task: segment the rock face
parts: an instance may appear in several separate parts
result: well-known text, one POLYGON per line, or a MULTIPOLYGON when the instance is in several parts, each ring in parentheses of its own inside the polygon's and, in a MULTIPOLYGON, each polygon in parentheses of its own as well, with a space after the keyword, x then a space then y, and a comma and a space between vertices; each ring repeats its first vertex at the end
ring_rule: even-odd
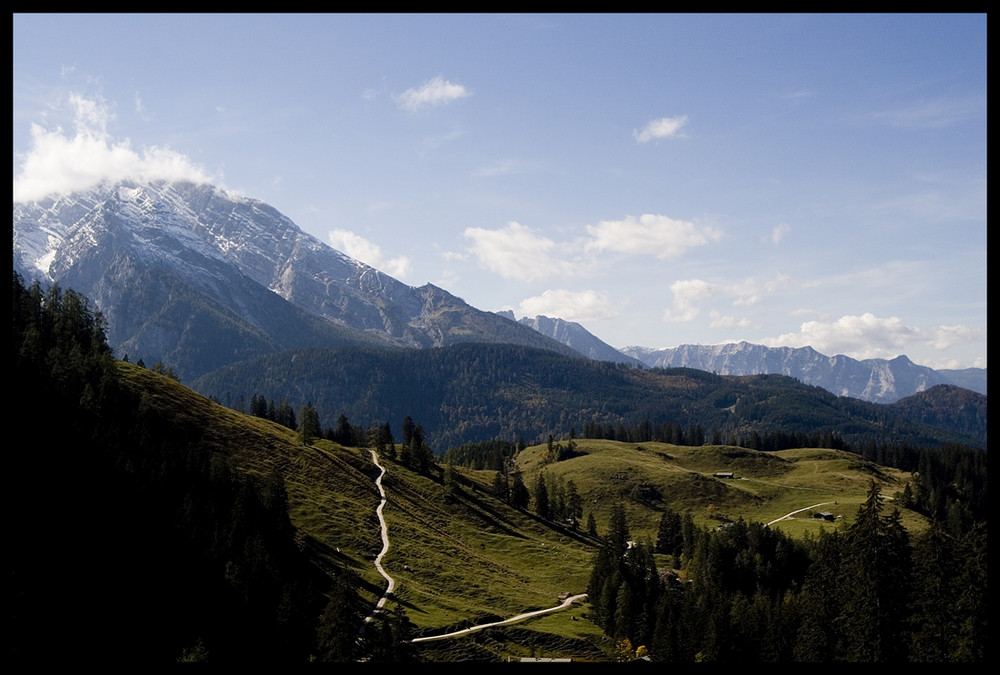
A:
POLYGON ((826 356, 809 347, 798 348, 782 347, 774 348, 743 342, 718 345, 684 345, 674 348, 657 350, 640 347, 627 347, 622 351, 650 367, 689 367, 725 375, 778 374, 791 376, 805 383, 821 387, 835 394, 881 403, 890 403, 940 384, 954 384, 986 395, 986 369, 970 369, 962 371, 939 371, 915 364, 903 355, 890 360, 880 359, 857 360, 842 355, 826 356))
MULTIPOLYGON (((582 354, 594 360, 641 365, 639 361, 631 356, 625 354, 597 338, 578 323, 556 318, 552 318, 542 315, 538 315, 533 318, 522 317, 519 322, 578 351, 582 354)), ((506 316, 513 319, 513 312, 507 312, 506 316)))
POLYGON ((13 266, 24 278, 71 288, 89 297, 108 320, 108 340, 117 353, 170 364, 187 380, 217 367, 279 349, 360 343, 412 347, 432 347, 464 342, 509 342, 577 355, 571 349, 532 330, 475 308, 432 284, 413 288, 336 250, 299 229, 289 218, 262 202, 228 193, 206 183, 123 183, 13 206, 13 266))

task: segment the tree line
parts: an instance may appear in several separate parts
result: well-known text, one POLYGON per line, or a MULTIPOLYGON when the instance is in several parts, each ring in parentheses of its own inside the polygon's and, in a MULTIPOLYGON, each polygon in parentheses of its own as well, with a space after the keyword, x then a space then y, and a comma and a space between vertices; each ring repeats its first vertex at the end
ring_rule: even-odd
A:
POLYGON ((593 620, 621 645, 621 654, 634 656, 637 649, 657 662, 983 662, 987 653, 986 557, 987 551, 986 523, 979 521, 956 535, 936 521, 928 531, 912 539, 900 522, 898 510, 886 514, 882 495, 874 482, 851 527, 798 541, 758 523, 737 522, 710 531, 696 527, 688 515, 664 512, 656 542, 632 541, 624 509, 616 507, 595 560, 588 588, 593 620), (670 566, 658 570, 655 553, 666 555, 670 566))
POLYGON ((688 446, 699 446, 708 443, 714 445, 728 445, 757 450, 772 451, 802 447, 812 447, 838 449, 846 449, 847 445, 838 433, 833 431, 817 432, 791 431, 776 429, 761 432, 756 429, 724 431, 717 426, 707 432, 701 423, 693 423, 686 427, 676 422, 663 422, 656 425, 647 418, 634 425, 604 423, 589 421, 582 424, 582 438, 605 439, 632 443, 659 442, 688 446))
POLYGON ((276 398, 310 400, 325 414, 324 425, 332 425, 340 412, 355 420, 401 420, 406 414, 422 421, 430 446, 442 449, 477 441, 525 439, 529 444, 543 443, 550 430, 575 428, 585 437, 645 442, 655 437, 666 442, 731 444, 762 449, 778 449, 801 442, 788 437, 793 434, 809 438, 808 444, 832 447, 839 441, 857 447, 870 441, 879 444, 904 442, 916 446, 934 447, 949 442, 985 447, 985 422, 972 426, 964 437, 957 430, 910 421, 903 408, 850 399, 776 375, 732 377, 683 368, 646 370, 509 345, 466 343, 438 349, 383 349, 355 347, 304 349, 280 353, 222 368, 193 382, 192 387, 229 405, 236 396, 251 391, 267 391, 276 398))

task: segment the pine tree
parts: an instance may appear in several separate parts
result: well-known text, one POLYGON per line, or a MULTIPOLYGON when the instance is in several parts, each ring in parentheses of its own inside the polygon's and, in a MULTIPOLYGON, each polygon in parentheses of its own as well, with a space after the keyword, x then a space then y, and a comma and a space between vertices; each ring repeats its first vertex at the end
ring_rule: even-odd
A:
POLYGON ((952 660, 958 662, 982 662, 986 660, 987 644, 990 634, 988 630, 988 614, 987 569, 988 547, 987 524, 983 522, 972 527, 961 539, 959 543, 957 556, 960 562, 955 582, 959 590, 956 605, 956 614, 959 620, 958 633, 951 655, 952 660))
POLYGON ((495 475, 492 483, 491 490, 492 493, 496 498, 508 503, 509 495, 508 481, 506 475, 503 471, 498 470, 495 475))
POLYGON ((548 492, 544 476, 540 473, 535 485, 534 494, 535 511, 538 516, 545 519, 551 518, 551 513, 548 492))
POLYGON ((680 514, 667 507, 661 516, 659 523, 655 548, 656 552, 671 555, 679 559, 683 545, 683 539, 682 522, 680 514))
POLYGON ((510 505, 519 509, 523 509, 528 506, 530 499, 530 494, 524 483, 520 471, 513 474, 510 497, 510 505))
POLYGON ((413 420, 410 416, 406 416, 402 423, 402 441, 403 445, 410 445, 412 441, 412 437, 415 430, 416 426, 413 420))
POLYGON ((357 597, 354 584, 343 573, 334 577, 328 602, 321 616, 317 632, 317 642, 319 660, 329 662, 352 662, 357 656, 358 633, 360 625, 356 610, 357 597))
POLYGON ((299 427, 298 429, 301 442, 305 445, 311 445, 316 439, 320 437, 321 431, 319 419, 317 412, 310 402, 300 408, 299 419, 299 427))
POLYGON ((834 625, 841 608, 839 585, 843 538, 840 534, 821 531, 819 538, 813 545, 812 562, 807 573, 800 596, 801 623, 797 633, 793 652, 795 660, 811 662, 829 662, 835 659, 837 638, 834 625))
POLYGON ((579 520, 582 516, 582 500, 578 492, 574 481, 568 480, 566 486, 566 515, 570 520, 573 527, 576 528, 579 526, 579 520))
POLYGON ((855 522, 847 531, 840 580, 842 607, 836 626, 841 636, 840 657, 850 661, 874 662, 899 661, 905 658, 905 619, 907 615, 911 558, 908 535, 900 522, 898 510, 887 517, 882 516, 883 500, 877 483, 872 482, 865 504, 861 506, 855 522))
POLYGON ((608 533, 605 537, 608 547, 616 558, 622 558, 629 545, 630 535, 626 514, 624 508, 620 503, 616 503, 612 508, 609 523, 609 528, 608 533))
POLYGON ((950 662, 959 633, 959 619, 956 613, 959 589, 956 585, 956 571, 959 565, 956 559, 956 543, 936 520, 930 529, 915 541, 914 578, 920 581, 914 588, 912 611, 913 626, 910 649, 913 660, 921 662, 950 662))

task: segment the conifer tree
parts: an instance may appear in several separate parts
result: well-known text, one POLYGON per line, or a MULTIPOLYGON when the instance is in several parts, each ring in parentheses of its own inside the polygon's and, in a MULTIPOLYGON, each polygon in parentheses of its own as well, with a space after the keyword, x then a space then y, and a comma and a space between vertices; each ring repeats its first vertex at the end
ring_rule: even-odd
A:
POLYGON ((510 505, 519 509, 523 509, 528 506, 530 499, 530 494, 524 483, 520 472, 515 472, 513 476, 510 495, 510 505))
POLYGON ((951 662, 959 632, 959 618, 956 612, 959 589, 956 585, 957 571, 959 564, 956 558, 956 544, 952 537, 946 533, 940 523, 935 521, 930 529, 915 541, 914 578, 920 581, 914 588, 912 611, 913 626, 910 649, 913 660, 921 662, 951 662))
POLYGON ((955 583, 959 590, 956 602, 956 613, 959 618, 958 633, 950 658, 956 662, 982 662, 986 660, 987 642, 989 640, 987 578, 988 549, 987 526, 985 522, 980 522, 972 527, 959 541, 958 558, 961 562, 956 575, 955 583))
POLYGON ((502 470, 498 470, 495 475, 492 483, 491 490, 495 497, 505 502, 509 502, 509 492, 507 476, 502 470))
POLYGON ((843 536, 838 533, 822 532, 813 546, 812 562, 807 573, 800 596, 801 620, 794 644, 794 657, 796 661, 819 662, 828 662, 835 659, 837 638, 834 625, 842 607, 839 586, 843 536))
POLYGON ((850 661, 876 662, 904 660, 905 656, 904 620, 907 615, 911 558, 908 535, 900 522, 898 510, 888 517, 882 516, 883 500, 877 483, 872 481, 866 501, 860 508, 855 523, 847 530, 844 557, 840 576, 841 612, 836 624, 841 640, 839 656, 850 661))
POLYGON ((656 552, 671 555, 679 559, 683 546, 683 536, 681 515, 667 506, 662 514, 659 523, 655 548, 656 552))
POLYGON ((579 520, 582 516, 582 500, 576 487, 574 481, 570 480, 566 484, 566 515, 570 520, 573 527, 576 528, 579 526, 579 520))
POLYGON ((535 485, 534 494, 535 511, 539 517, 547 519, 551 518, 551 512, 548 491, 543 473, 539 475, 535 485))
POLYGON ((305 445, 310 445, 320 436, 321 432, 320 424, 318 414, 310 402, 300 408, 299 419, 299 427, 298 429, 301 442, 305 445))
POLYGON ((405 416, 402 425, 402 441, 403 445, 411 445, 412 439, 416 426, 413 420, 410 416, 405 416))
POLYGON ((317 632, 318 660, 329 662, 351 662, 357 657, 358 632, 360 625, 356 609, 357 597, 354 584, 342 573, 334 577, 328 602, 321 616, 317 632))

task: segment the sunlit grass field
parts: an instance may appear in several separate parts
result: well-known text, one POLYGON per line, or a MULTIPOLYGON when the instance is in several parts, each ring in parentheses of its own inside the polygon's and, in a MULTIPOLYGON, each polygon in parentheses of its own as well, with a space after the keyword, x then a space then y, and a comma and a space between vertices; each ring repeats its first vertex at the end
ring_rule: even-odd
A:
MULTIPOLYGON (((452 485, 446 485, 443 468, 435 465, 425 476, 383 456, 390 549, 382 563, 397 583, 389 608, 401 606, 419 634, 435 634, 557 605, 559 593, 585 593, 598 540, 583 531, 589 515, 594 517, 599 535, 605 533, 612 506, 624 505, 632 538, 654 542, 660 517, 665 508, 691 513, 696 525, 710 529, 738 519, 769 523, 796 538, 850 525, 873 480, 879 485, 888 509, 909 478, 906 473, 873 464, 845 451, 806 448, 764 453, 732 446, 684 446, 577 439, 571 458, 550 462, 546 444, 526 448, 516 457, 516 467, 530 491, 540 476, 563 485, 572 480, 582 500, 583 513, 579 526, 545 521, 529 510, 514 509, 489 493, 495 473, 455 467, 452 485), (814 517, 817 511, 834 514, 831 522, 814 517)), ((144 391, 149 404, 202 424, 205 441, 248 473, 263 478, 276 471, 285 479, 291 518, 319 565, 350 567, 362 582, 362 596, 374 605, 386 586, 373 564, 382 545, 376 511, 380 499, 374 482, 378 474, 368 449, 343 447, 324 439, 304 447, 295 432, 268 421, 236 413, 135 365, 121 364, 123 375, 144 391)), ((421 648, 441 658, 467 658, 471 652, 490 659, 568 655, 597 661, 608 646, 597 628, 586 619, 587 603, 572 609, 448 641, 423 643, 421 648)), ((914 532, 927 526, 923 518, 904 510, 903 523, 914 532)))

